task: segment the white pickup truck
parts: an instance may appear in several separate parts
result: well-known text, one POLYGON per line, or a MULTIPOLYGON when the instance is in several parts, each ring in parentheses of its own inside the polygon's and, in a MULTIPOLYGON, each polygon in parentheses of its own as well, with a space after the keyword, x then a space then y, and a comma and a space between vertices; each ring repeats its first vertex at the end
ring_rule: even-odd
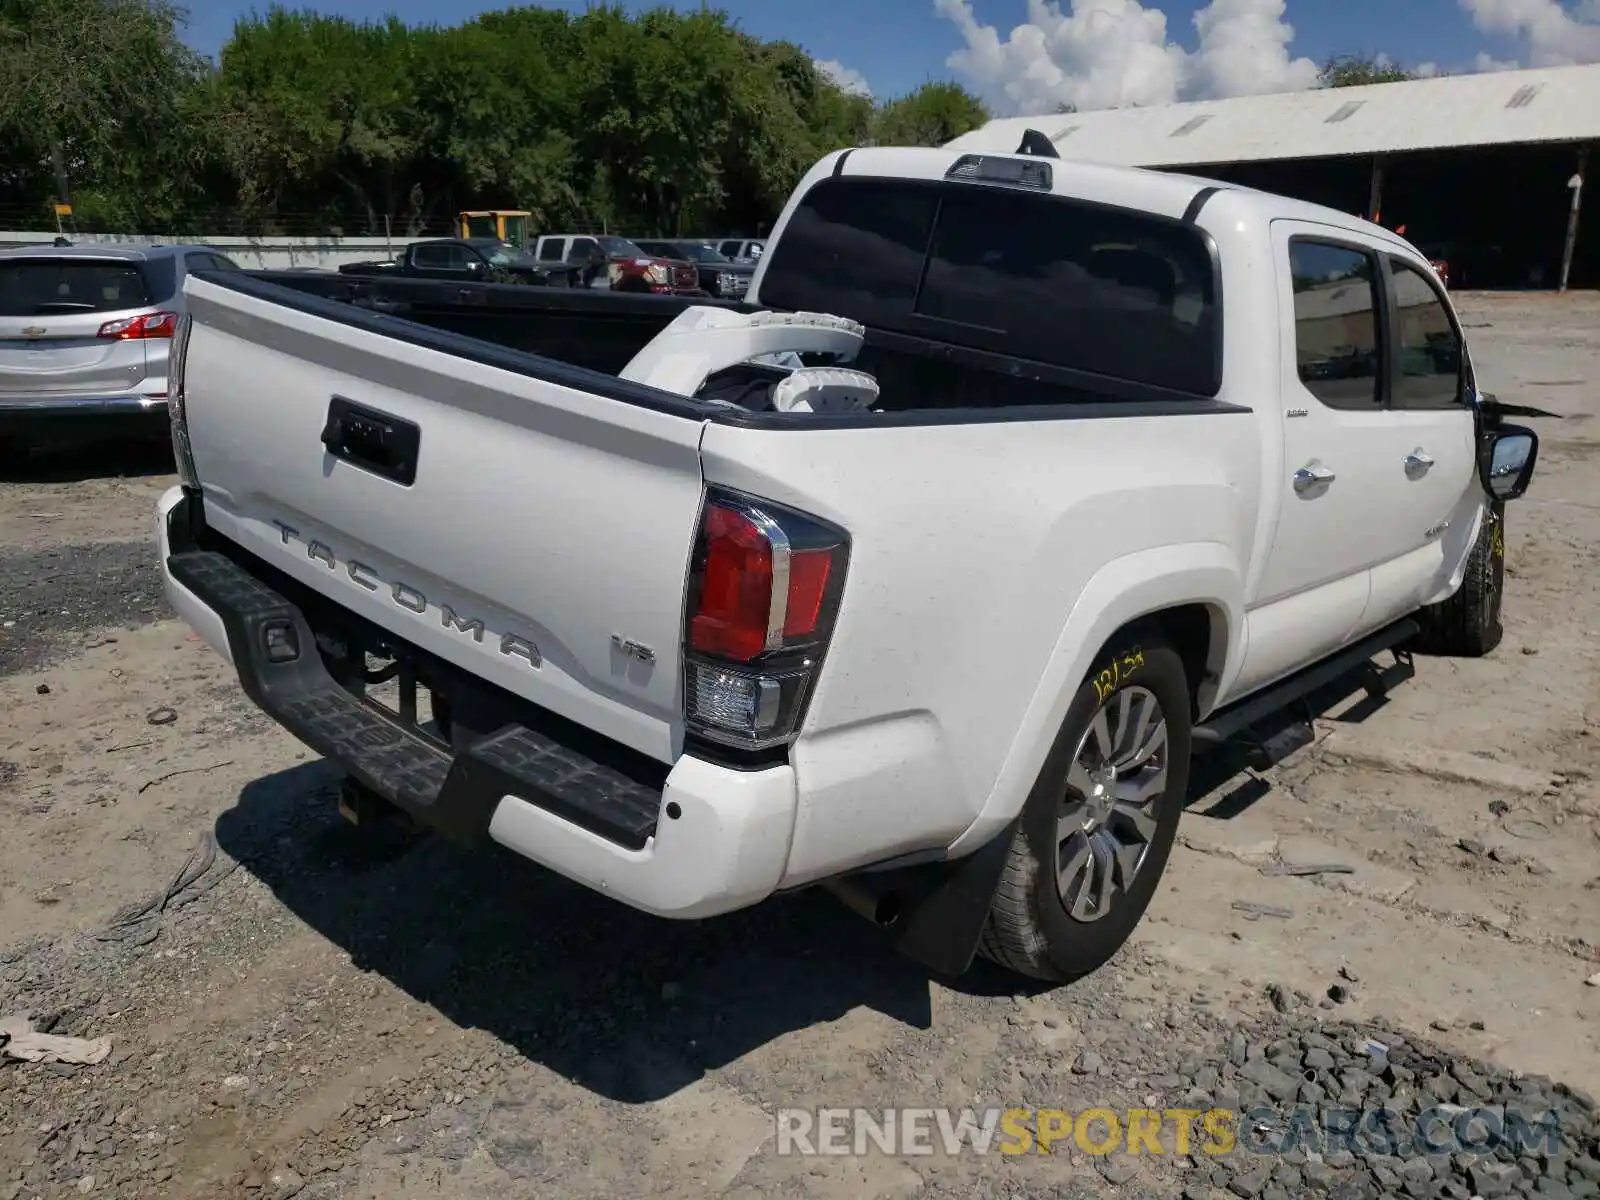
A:
POLYGON ((798 184, 742 306, 671 299, 615 374, 535 355, 230 272, 190 279, 171 407, 181 483, 161 500, 156 530, 171 604, 236 670, 251 699, 345 773, 348 810, 390 807, 467 844, 491 839, 602 894, 666 918, 702 918, 821 884, 889 928, 899 948, 939 971, 962 972, 976 951, 1015 971, 1057 981, 1092 971, 1125 942, 1158 886, 1184 805, 1191 755, 1384 650, 1480 655, 1499 640, 1504 504, 1528 487, 1538 438, 1477 389, 1458 320, 1426 259, 1397 235, 1334 211, 1207 180, 1017 155, 868 147, 829 154, 798 184), (380 705, 369 689, 394 676, 399 698, 380 705))

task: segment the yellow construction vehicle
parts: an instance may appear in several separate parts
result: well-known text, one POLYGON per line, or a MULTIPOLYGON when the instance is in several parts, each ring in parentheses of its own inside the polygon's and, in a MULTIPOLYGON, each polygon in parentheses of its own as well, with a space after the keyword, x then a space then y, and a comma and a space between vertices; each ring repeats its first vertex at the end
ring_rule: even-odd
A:
POLYGON ((517 210, 489 210, 485 211, 463 211, 458 214, 459 234, 460 238, 479 238, 492 237, 509 243, 521 249, 526 249, 530 212, 517 210))

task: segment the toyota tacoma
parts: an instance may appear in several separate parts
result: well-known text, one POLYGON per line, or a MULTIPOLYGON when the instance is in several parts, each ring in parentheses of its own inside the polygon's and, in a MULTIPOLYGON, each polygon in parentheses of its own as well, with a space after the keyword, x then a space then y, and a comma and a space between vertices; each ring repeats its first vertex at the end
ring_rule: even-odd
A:
POLYGON ((976 952, 1025 975, 1060 981, 1094 970, 1128 938, 1159 884, 1184 806, 1191 756, 1383 651, 1484 655, 1500 640, 1505 504, 1527 489, 1539 442, 1478 388, 1461 325, 1429 262, 1397 234, 1336 211, 1206 179, 1059 160, 1030 137, 1014 155, 873 146, 828 154, 788 199, 743 305, 672 298, 616 374, 514 349, 230 272, 190 278, 170 410, 181 483, 161 499, 156 529, 170 603, 235 669, 248 696, 343 773, 349 813, 395 811, 468 845, 493 841, 625 905, 670 918, 702 918, 820 884, 887 928, 899 949, 940 972, 964 971, 976 952))

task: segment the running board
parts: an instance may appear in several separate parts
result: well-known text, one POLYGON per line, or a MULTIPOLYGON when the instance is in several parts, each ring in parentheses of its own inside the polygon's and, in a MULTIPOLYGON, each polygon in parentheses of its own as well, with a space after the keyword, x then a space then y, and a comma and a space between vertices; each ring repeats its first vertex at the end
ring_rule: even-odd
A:
POLYGON ((1234 705, 1221 709, 1192 730, 1191 739, 1196 746, 1215 746, 1227 741, 1290 704, 1340 679, 1385 650, 1395 650, 1398 657, 1403 651, 1397 648, 1420 633, 1420 626, 1416 620, 1408 617, 1390 625, 1330 657, 1234 705))

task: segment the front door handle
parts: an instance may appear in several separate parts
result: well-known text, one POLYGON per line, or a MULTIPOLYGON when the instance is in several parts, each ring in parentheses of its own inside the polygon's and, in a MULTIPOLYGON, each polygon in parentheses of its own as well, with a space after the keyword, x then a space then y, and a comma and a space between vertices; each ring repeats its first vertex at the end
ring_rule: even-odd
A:
POLYGON ((1304 494, 1328 485, 1335 481, 1336 477, 1335 473, 1322 467, 1303 467, 1296 471, 1293 480, 1293 485, 1297 493, 1304 494))
POLYGON ((1435 460, 1422 449, 1418 448, 1405 458, 1404 465, 1408 478, 1417 479, 1425 475, 1435 464, 1435 460))

